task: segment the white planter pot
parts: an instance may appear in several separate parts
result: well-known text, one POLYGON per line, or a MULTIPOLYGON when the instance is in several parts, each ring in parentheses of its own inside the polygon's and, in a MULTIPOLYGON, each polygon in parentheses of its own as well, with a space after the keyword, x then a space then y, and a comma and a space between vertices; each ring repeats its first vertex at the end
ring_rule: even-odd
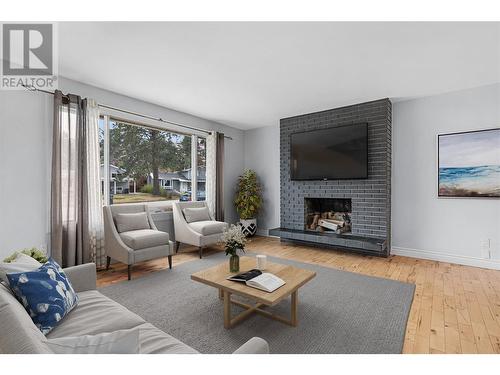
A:
POLYGON ((238 223, 241 227, 242 232, 246 237, 250 237, 255 235, 257 230, 257 220, 255 219, 240 219, 240 222, 238 223))

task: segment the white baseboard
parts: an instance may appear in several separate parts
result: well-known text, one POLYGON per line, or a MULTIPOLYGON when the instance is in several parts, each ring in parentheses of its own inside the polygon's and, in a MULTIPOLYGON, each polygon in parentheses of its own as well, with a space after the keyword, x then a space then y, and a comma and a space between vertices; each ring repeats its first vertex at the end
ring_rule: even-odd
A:
MULTIPOLYGON (((391 255, 399 255, 414 258, 438 261, 463 265, 485 268, 489 269, 500 270, 500 260, 496 259, 488 259, 466 256, 440 252, 416 249, 392 246, 391 251, 391 255)), ((265 229, 257 229, 257 236, 274 237, 269 235, 269 231, 265 229)))
POLYGON ((432 251, 398 247, 392 246, 391 250, 391 254, 409 257, 445 262, 490 269, 500 270, 500 260, 479 258, 467 256, 445 253, 432 251))

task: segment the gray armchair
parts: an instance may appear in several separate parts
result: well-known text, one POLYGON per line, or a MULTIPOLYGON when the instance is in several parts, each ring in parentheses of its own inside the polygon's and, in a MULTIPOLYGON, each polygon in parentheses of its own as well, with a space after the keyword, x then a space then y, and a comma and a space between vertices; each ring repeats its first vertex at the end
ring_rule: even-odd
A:
POLYGON ((176 252, 178 251, 180 243, 184 243, 198 247, 200 260, 202 257, 203 247, 219 242, 223 232, 228 227, 228 223, 216 221, 210 215, 206 202, 173 202, 173 213, 176 247, 176 252), (198 211, 189 213, 187 210, 198 211))
POLYGON ((172 269, 172 256, 174 252, 173 244, 169 238, 169 234, 158 230, 153 221, 147 206, 142 204, 121 204, 119 205, 104 206, 104 221, 105 247, 107 258, 107 269, 109 269, 111 258, 128 265, 128 280, 131 280, 131 275, 132 265, 139 262, 155 259, 168 256, 169 268, 172 269))

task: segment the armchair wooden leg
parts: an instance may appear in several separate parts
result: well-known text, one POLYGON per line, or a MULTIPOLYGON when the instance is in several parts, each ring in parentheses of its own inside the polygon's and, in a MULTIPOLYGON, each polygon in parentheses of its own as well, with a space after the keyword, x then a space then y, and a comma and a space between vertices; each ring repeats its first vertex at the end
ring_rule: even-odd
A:
POLYGON ((199 258, 202 259, 203 248, 200 246, 199 249, 199 258))
POLYGON ((176 247, 175 252, 178 253, 180 245, 180 242, 178 241, 176 241, 176 247))
POLYGON ((172 269, 172 255, 168 255, 169 270, 170 269, 172 269))
POLYGON ((106 270, 109 270, 111 258, 108 256, 107 255, 106 264, 106 270))
POLYGON ((132 265, 128 265, 128 280, 131 280, 131 273, 132 265))

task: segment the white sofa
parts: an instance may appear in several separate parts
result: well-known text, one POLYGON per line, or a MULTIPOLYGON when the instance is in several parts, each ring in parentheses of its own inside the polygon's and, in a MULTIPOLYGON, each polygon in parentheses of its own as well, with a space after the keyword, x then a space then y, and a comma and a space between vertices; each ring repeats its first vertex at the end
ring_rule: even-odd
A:
MULTIPOLYGON (((160 330, 116 302, 106 297, 96 290, 96 272, 95 265, 91 263, 64 269, 79 297, 79 304, 46 336, 37 328, 22 305, 14 296, 6 286, 0 283, 0 353, 9 354, 48 354, 53 353, 46 343, 47 339, 97 334, 135 328, 139 330, 140 352, 145 354, 156 353, 165 354, 198 353, 197 351, 173 337, 160 330)), ((238 354, 263 354, 269 352, 268 343, 260 338, 254 337, 233 353, 238 354)))
POLYGON ((228 226, 228 224, 224 222, 216 221, 209 215, 210 220, 206 220, 191 222, 187 222, 183 210, 187 208, 206 208, 208 212, 208 207, 206 202, 173 202, 173 212, 174 226, 176 245, 176 252, 178 252, 180 242, 198 247, 199 251, 199 257, 202 258, 203 251, 203 247, 215 244, 220 241, 222 233, 228 226))

